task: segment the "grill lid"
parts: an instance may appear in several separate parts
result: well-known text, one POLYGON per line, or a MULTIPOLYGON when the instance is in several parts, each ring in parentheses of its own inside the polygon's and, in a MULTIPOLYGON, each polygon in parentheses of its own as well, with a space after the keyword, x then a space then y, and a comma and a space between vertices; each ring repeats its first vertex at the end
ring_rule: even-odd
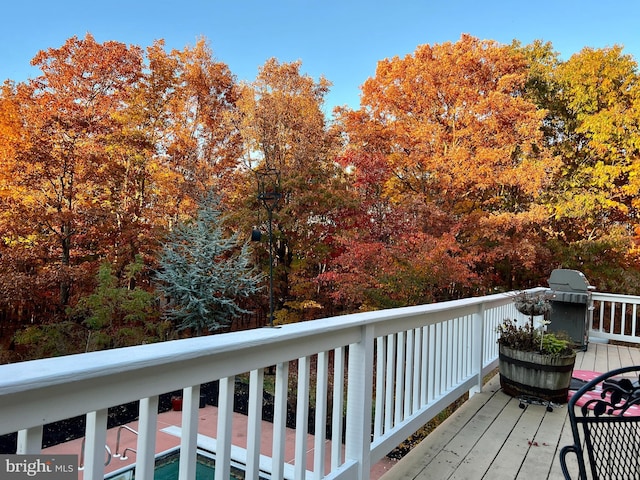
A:
POLYGON ((548 281, 549 287, 553 290, 564 292, 569 292, 588 293, 592 288, 583 273, 577 270, 563 269, 554 269, 548 281))

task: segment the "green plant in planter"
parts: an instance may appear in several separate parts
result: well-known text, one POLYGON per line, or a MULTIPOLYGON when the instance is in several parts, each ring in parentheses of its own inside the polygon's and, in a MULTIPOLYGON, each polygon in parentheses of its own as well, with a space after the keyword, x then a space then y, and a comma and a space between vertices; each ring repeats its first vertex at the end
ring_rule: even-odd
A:
POLYGON ((534 316, 547 314, 552 309, 546 292, 538 293, 522 292, 513 297, 517 309, 522 313, 529 316, 528 320, 520 324, 514 319, 506 319, 497 329, 499 336, 498 343, 500 347, 499 365, 501 386, 508 395, 540 398, 551 402, 566 403, 568 390, 576 355, 568 336, 551 333, 545 333, 544 328, 534 328, 534 316))
MULTIPOLYGON (((521 292, 514 296, 514 301, 517 311, 529 316, 529 321, 519 325, 515 319, 506 319, 497 329, 499 336, 498 343, 503 346, 521 351, 536 352, 545 355, 552 355, 559 356, 573 354, 570 338, 562 334, 546 333, 543 328, 537 329, 534 325, 534 316, 547 314, 552 310, 548 294, 544 292, 535 293, 521 292)), ((544 325, 550 323, 545 320, 544 325)))
POLYGON ((517 320, 511 319, 505 319, 502 324, 498 326, 497 330, 500 335, 498 341, 500 345, 520 351, 535 352, 544 355, 552 355, 556 356, 569 355, 573 353, 570 340, 566 338, 564 334, 547 333, 540 329, 536 329, 531 322, 518 325, 517 320))

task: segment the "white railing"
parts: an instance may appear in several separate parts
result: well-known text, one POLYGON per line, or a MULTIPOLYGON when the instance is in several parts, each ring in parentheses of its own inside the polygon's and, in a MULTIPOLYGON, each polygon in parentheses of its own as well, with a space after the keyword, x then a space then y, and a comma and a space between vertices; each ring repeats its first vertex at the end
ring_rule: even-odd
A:
POLYGON ((592 296, 594 307, 592 318, 590 319, 589 334, 591 338, 598 338, 633 343, 640 343, 640 296, 633 296, 605 293, 594 292, 592 296))
MULTIPOLYGON (((509 293, 433 304, 349 315, 272 328, 267 328, 5 365, 0 366, 0 435, 19 431, 17 453, 40 453, 44 424, 86 414, 84 480, 103 479, 108 408, 140 399, 135 479, 153 479, 158 398, 163 393, 183 389, 183 404, 180 455, 180 480, 194 479, 198 441, 205 441, 198 432, 199 385, 219 379, 217 439, 205 439, 216 447, 216 479, 228 479, 233 452, 239 450, 231 441, 235 376, 247 374, 250 382, 246 454, 246 477, 256 479, 265 473, 272 478, 368 479, 370 467, 463 394, 480 390, 484 376, 496 368, 498 355, 496 326, 505 318, 517 316, 509 293), (307 463, 307 427, 295 429, 295 462, 285 464, 287 398, 291 384, 297 390, 296 425, 306 427, 310 408, 315 412, 314 461, 307 463), (269 457, 260 451, 262 404, 265 369, 275 366, 273 446, 269 457)), ((614 301, 613 297, 594 294, 597 306, 614 301)))

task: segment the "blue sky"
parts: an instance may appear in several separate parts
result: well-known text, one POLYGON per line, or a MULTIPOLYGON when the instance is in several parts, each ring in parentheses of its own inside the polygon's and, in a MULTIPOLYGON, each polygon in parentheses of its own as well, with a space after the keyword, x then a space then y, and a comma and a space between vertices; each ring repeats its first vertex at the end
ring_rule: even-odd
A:
POLYGON ((115 40, 145 48, 161 37, 170 49, 193 45, 199 36, 207 37, 217 59, 227 64, 239 80, 251 81, 268 58, 274 57, 283 62, 302 60, 302 71, 317 79, 321 74, 333 83, 326 107, 328 111, 337 104, 358 108, 360 87, 367 78, 374 75, 377 62, 382 59, 413 53, 418 45, 457 41, 463 33, 504 43, 517 39, 526 44, 536 39, 551 41, 564 59, 586 46, 597 48, 618 44, 625 46, 625 51, 640 61, 640 0, 624 0, 606 2, 599 0, 540 0, 536 2, 509 0, 422 0, 367 0, 112 0, 104 2, 81 0, 23 0, 7 2, 2 7, 3 22, 0 31, 0 82, 7 78, 22 81, 39 73, 28 64, 39 50, 60 46, 71 36, 83 37, 89 31, 98 41, 115 40))

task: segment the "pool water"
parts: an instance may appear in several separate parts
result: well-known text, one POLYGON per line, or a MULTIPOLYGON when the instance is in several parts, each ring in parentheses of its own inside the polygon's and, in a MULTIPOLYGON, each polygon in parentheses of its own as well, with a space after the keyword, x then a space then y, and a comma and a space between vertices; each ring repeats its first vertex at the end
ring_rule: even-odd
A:
MULTIPOLYGON (((177 480, 179 471, 179 456, 175 455, 170 458, 157 463, 154 475, 154 480, 177 480)), ((213 480, 215 471, 213 460, 207 458, 199 455, 196 467, 196 480, 213 480)), ((232 475, 230 478, 234 479, 238 478, 232 475)))
MULTIPOLYGON (((156 464, 154 472, 154 480, 178 480, 179 472, 179 451, 175 451, 166 455, 156 458, 156 464)), ((195 480, 213 480, 215 475, 215 462, 212 458, 198 453, 196 468, 196 476, 195 480)), ((106 478, 110 480, 135 480, 135 471, 132 467, 132 469, 106 478)), ((231 469, 230 480, 243 480, 245 477, 243 471, 232 467, 231 469)))

